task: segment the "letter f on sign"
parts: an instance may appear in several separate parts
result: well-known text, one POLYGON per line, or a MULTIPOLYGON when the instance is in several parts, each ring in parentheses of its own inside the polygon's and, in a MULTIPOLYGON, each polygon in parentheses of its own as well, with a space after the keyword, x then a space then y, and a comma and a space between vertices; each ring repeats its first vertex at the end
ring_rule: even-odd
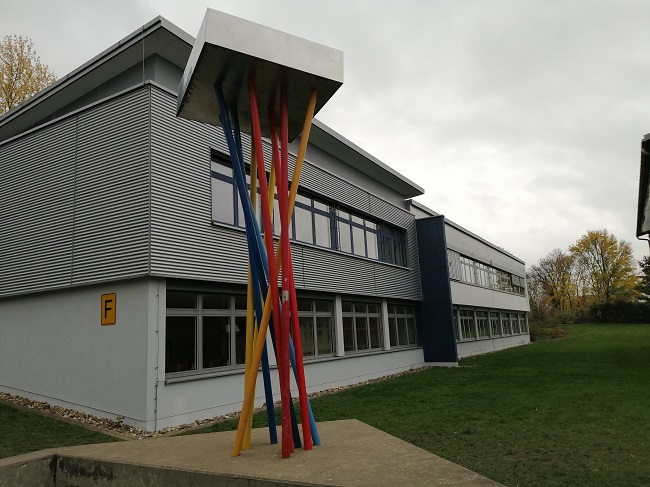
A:
POLYGON ((111 293, 109 294, 103 294, 101 297, 101 325, 115 325, 116 321, 116 293, 111 293))

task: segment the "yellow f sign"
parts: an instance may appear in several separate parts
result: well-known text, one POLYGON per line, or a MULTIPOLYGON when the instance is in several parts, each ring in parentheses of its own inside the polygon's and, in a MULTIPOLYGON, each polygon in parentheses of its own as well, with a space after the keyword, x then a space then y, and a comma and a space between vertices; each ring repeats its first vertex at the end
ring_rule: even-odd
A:
POLYGON ((115 325, 116 321, 116 293, 111 293, 109 294, 103 294, 101 297, 101 325, 115 325))

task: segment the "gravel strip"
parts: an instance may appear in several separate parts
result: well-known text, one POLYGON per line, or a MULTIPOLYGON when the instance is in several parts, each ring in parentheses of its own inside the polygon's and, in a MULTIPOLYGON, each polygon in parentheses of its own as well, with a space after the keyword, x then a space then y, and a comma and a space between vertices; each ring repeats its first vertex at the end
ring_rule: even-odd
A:
MULTIPOLYGON (((85 413, 39 401, 29 399, 0 392, 0 401, 8 404, 54 416, 64 420, 127 439, 141 439, 172 435, 183 431, 200 428, 227 419, 239 417, 239 411, 215 417, 173 427, 166 428, 153 432, 148 432, 141 429, 129 426, 123 423, 123 418, 118 417, 116 421, 105 418, 101 418, 85 413)), ((330 394, 344 390, 410 374, 421 370, 427 367, 421 367, 351 385, 333 388, 309 394, 309 398, 330 394)), ((255 409, 255 411, 265 410, 265 405, 255 409)))

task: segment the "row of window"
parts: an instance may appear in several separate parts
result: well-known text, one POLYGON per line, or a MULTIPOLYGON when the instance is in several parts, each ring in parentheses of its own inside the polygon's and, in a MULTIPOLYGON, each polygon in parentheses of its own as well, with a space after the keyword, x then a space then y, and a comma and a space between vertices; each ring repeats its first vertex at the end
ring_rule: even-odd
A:
MULTIPOLYGON (((403 231, 385 224, 374 221, 333 204, 298 192, 296 199, 293 217, 290 223, 289 231, 290 239, 406 267, 405 235, 403 231)), ((245 226, 243 212, 234 181, 232 165, 226 158, 215 155, 212 161, 212 217, 213 221, 241 227, 245 226)), ((280 235, 280 222, 277 201, 274 205, 273 230, 275 235, 280 235)), ((256 212, 258 222, 262 222, 259 189, 256 212)), ((250 185, 250 177, 247 173, 247 184, 250 185)))
POLYGON ((458 341, 479 339, 524 334, 529 334, 528 325, 525 313, 477 308, 473 309, 461 308, 454 307, 453 312, 454 322, 456 333, 456 337, 458 341))
POLYGON ((525 296, 525 278, 504 271, 464 256, 455 251, 447 249, 450 278, 479 286, 520 295, 525 296))
MULTIPOLYGON (((211 369, 234 367, 244 364, 245 359, 246 301, 245 295, 233 295, 218 293, 200 293, 169 290, 167 296, 165 369, 167 374, 202 372, 211 369)), ((303 357, 332 356, 335 352, 335 336, 334 301, 322 299, 298 298, 298 310, 303 357)), ((342 314, 343 344, 345 352, 357 352, 384 349, 384 342, 380 303, 342 301, 342 314)), ((414 307, 394 304, 388 304, 389 338, 391 347, 413 346, 417 344, 417 338, 414 307)))

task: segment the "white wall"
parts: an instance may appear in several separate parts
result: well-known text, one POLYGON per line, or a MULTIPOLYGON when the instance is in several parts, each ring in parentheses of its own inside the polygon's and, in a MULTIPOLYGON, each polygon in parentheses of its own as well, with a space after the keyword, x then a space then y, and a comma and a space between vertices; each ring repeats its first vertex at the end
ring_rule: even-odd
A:
POLYGON ((460 305, 482 307, 496 309, 522 311, 528 312, 530 309, 527 297, 472 285, 456 281, 450 281, 452 298, 453 305, 460 305))
POLYGON ((146 280, 132 280, 4 299, 0 300, 0 390, 13 394, 114 419, 118 415, 125 416, 125 422, 137 426, 146 423, 147 360, 148 348, 147 331, 148 305, 151 283, 146 280), (117 293, 117 323, 112 326, 101 326, 101 294, 117 293))
POLYGON ((516 335, 507 337, 483 339, 457 343, 457 351, 459 359, 464 357, 486 353, 501 350, 512 347, 530 343, 529 335, 516 335))
MULTIPOLYGON (((158 409, 156 429, 164 428, 192 422, 196 420, 209 418, 241 410, 243 395, 244 376, 243 371, 229 375, 169 383, 160 382, 158 390, 158 409)), ((308 393, 354 384, 408 370, 413 367, 420 367, 424 365, 422 348, 405 349, 346 357, 335 357, 330 359, 305 363, 305 373, 308 393)), ((258 376, 255 405, 260 406, 265 403, 261 371, 258 376)), ((277 370, 273 367, 271 374, 275 402, 280 400, 277 370)), ((292 396, 298 398, 297 388, 292 374, 292 396)), ((314 413, 318 422, 317 409, 314 413)), ((155 429, 152 423, 148 429, 155 429)))
POLYGON ((500 251, 495 248, 447 223, 445 226, 445 231, 447 243, 447 247, 462 254, 492 266, 521 276, 525 276, 525 265, 516 259, 500 251))

